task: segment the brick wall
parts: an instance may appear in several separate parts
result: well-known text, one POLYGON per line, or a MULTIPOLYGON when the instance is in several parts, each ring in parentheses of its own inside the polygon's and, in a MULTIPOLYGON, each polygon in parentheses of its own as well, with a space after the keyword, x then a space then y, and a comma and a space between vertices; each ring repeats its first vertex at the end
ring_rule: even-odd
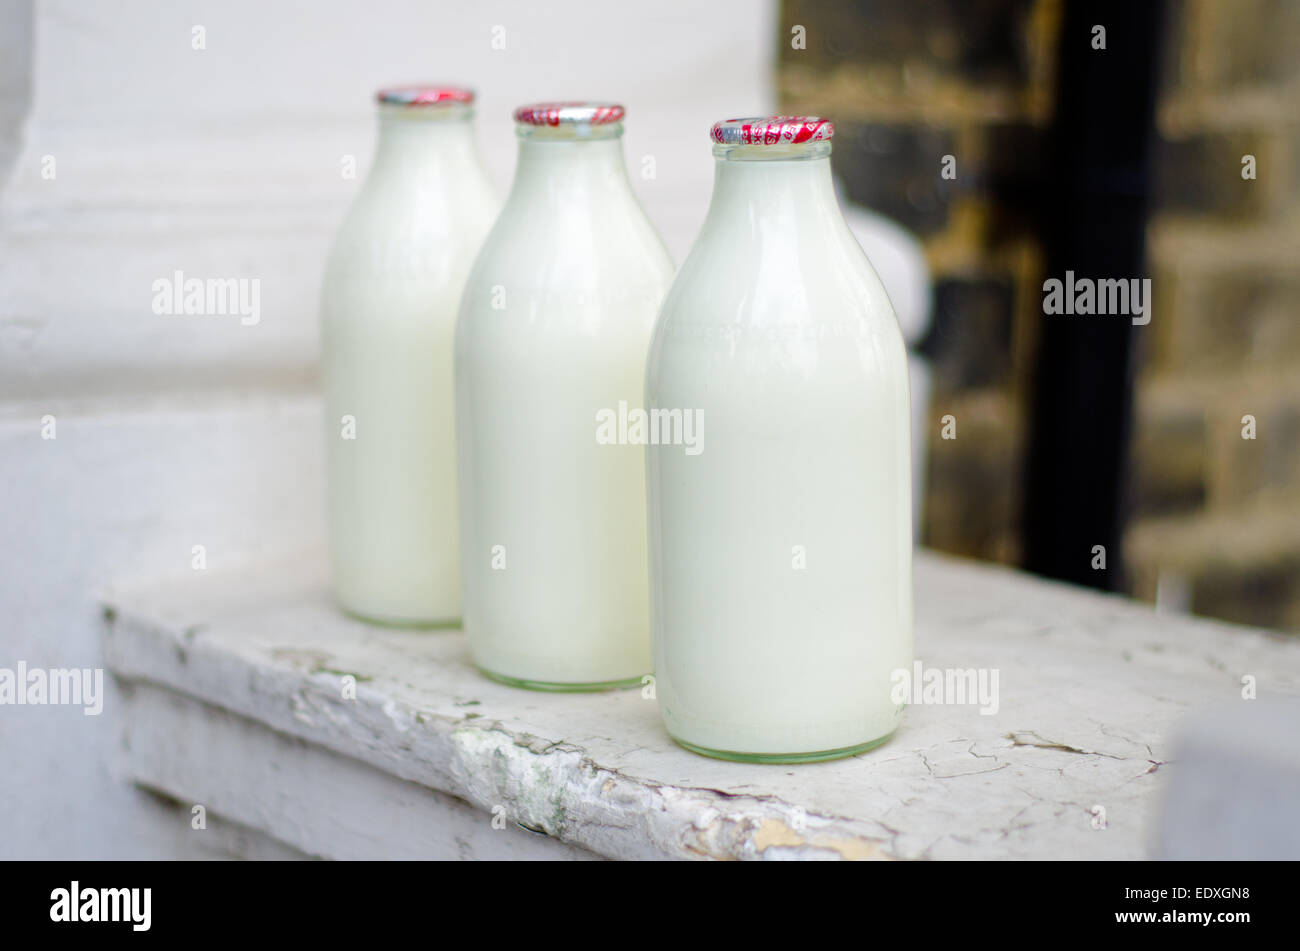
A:
POLYGON ((1300 5, 1289 0, 1198 0, 1173 4, 1158 119, 1160 139, 1156 211, 1147 234, 1156 305, 1144 348, 1135 412, 1132 518, 1126 544, 1136 593, 1151 599, 1158 589, 1200 613, 1271 626, 1300 630, 1300 5), (1243 155, 1255 156, 1257 179, 1242 179, 1243 155), (1256 439, 1242 439, 1243 415, 1255 418, 1256 439))
MULTIPOLYGON (((1300 5, 1286 0, 1172 0, 1169 11, 1159 112, 1156 193, 1149 235, 1149 270, 1155 295, 1152 323, 1140 331, 1127 556, 1133 593, 1216 617, 1300 629, 1300 197, 1300 5), (1242 155, 1256 156, 1258 179, 1242 180, 1242 155), (1255 416, 1257 439, 1242 440, 1242 415, 1255 416)), ((1042 300, 1041 252, 1029 203, 1044 174, 1040 160, 1052 114, 1055 57, 1062 20, 1062 0, 875 0, 871 2, 785 0, 779 88, 784 111, 830 115, 838 124, 834 162, 851 198, 891 215, 921 235, 936 279, 934 326, 925 348, 934 362, 935 382, 923 541, 943 551, 1016 563, 1026 392, 1042 300), (957 439, 939 439, 939 419, 949 413, 957 418, 957 439), (955 159, 956 178, 940 176, 945 154, 955 159)))

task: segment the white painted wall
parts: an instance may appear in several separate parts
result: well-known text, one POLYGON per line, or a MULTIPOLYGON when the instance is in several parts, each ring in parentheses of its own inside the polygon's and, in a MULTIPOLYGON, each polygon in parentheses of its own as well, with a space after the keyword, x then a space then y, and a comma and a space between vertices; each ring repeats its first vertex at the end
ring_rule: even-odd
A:
POLYGON ((480 90, 479 137, 490 171, 504 192, 516 154, 510 114, 514 105, 539 98, 612 98, 628 106, 625 145, 639 195, 679 262, 703 217, 713 174, 707 132, 716 117, 771 108, 776 19, 775 0, 613 6, 601 3, 451 2, 288 3, 239 0, 89 4, 66 0, 38 0, 35 7, 34 96, 22 154, 6 194, 0 255, 5 347, 0 353, 0 397, 118 393, 310 380, 316 361, 316 294, 327 244, 362 180, 341 177, 342 156, 358 156, 363 173, 373 145, 372 91, 381 85, 426 79, 466 83, 480 90), (262 281, 262 320, 254 329, 224 320, 162 320, 150 311, 152 280, 178 269, 189 275, 255 277, 262 281), (637 173, 646 154, 655 156, 656 178, 646 181, 637 173), (54 157, 57 178, 41 178, 44 156, 54 157), (194 28, 203 27, 205 50, 191 48, 194 28), (493 35, 504 37, 505 50, 492 49, 493 35))
MULTIPOLYGON (((384 84, 422 80, 467 83, 479 89, 479 140, 491 173, 504 192, 514 166, 513 105, 541 98, 610 98, 628 106, 625 148, 638 194, 679 263, 703 218, 713 177, 707 129, 718 117, 771 111, 778 38, 776 0, 669 1, 652 4, 497 2, 218 0, 79 2, 75 0, 0 0, 0 612, 0 667, 97 667, 102 665, 95 592, 119 579, 191 574, 192 545, 204 545, 211 568, 272 553, 319 550, 322 536, 321 449, 316 395, 317 293, 327 245, 364 175, 373 144, 372 90, 384 84), (262 319, 161 317, 152 313, 152 282, 179 269, 189 276, 260 279, 262 319), (347 154, 361 163, 355 180, 339 172, 347 154), (57 439, 40 438, 46 414, 55 416, 57 439), (653 155, 656 177, 641 178, 642 158, 653 155), (194 27, 203 26, 205 49, 193 49, 194 27)), ((120 699, 112 689, 99 718, 68 708, 0 706, 0 858, 207 855, 213 847, 189 834, 186 811, 161 807, 120 780, 120 699)))
MULTIPOLYGON (((356 154, 363 174, 372 147, 371 91, 387 83, 426 80, 469 83, 480 90, 480 140, 491 172, 504 191, 515 159, 509 109, 528 99, 602 97, 628 106, 626 150, 635 174, 643 155, 655 155, 657 178, 634 181, 644 204, 679 262, 704 214, 713 170, 706 130, 719 116, 771 110, 777 37, 775 0, 615 5, 603 3, 192 0, 188 2, 0 0, 0 174, 12 165, 0 202, 0 666, 102 666, 95 591, 117 579, 191 574, 191 547, 203 543, 210 567, 267 553, 319 548, 322 505, 316 371, 316 296, 326 245, 360 182, 340 175, 341 157, 356 154), (180 269, 190 276, 260 278, 263 316, 257 326, 241 326, 237 318, 162 318, 151 313, 152 281, 180 269), (41 439, 41 417, 55 415, 57 439, 41 439), (206 50, 190 48, 195 25, 205 27, 206 50), (491 49, 494 26, 504 27, 506 49, 491 49), (43 157, 54 158, 55 178, 41 177, 43 157)), ((120 780, 117 753, 123 740, 119 697, 112 691, 99 718, 69 708, 0 706, 0 858, 204 855, 212 850, 188 833, 187 812, 157 806, 120 780)))

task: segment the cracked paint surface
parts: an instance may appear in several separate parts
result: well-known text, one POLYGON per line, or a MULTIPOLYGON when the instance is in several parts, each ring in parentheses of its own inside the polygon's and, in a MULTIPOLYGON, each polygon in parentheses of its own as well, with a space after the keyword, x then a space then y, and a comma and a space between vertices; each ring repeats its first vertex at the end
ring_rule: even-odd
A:
POLYGON ((317 575, 258 596, 256 611, 243 610, 249 583, 206 578, 203 601, 176 586, 115 601, 106 646, 110 665, 124 680, 149 680, 474 805, 489 823, 496 808, 515 826, 609 857, 715 859, 1139 858, 1147 854, 1152 813, 1170 771, 1169 736, 1185 713, 1217 703, 1238 703, 1242 673, 1260 677, 1260 692, 1300 693, 1300 645, 1247 629, 1162 616, 1118 599, 1030 579, 1012 572, 923 556, 917 562, 917 658, 934 667, 996 667, 1000 672, 1000 712, 982 717, 974 706, 914 705, 891 742, 851 760, 791 767, 720 762, 689 754, 666 738, 654 703, 635 690, 593 695, 531 693, 486 681, 473 670, 461 634, 383 631, 337 614, 317 575), (356 699, 344 699, 339 673, 356 678, 356 699))

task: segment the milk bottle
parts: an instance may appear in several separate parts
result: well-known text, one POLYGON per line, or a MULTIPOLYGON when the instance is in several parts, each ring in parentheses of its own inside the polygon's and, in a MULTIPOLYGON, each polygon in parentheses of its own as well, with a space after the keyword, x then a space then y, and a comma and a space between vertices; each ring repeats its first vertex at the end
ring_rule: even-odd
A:
POLYGON ((465 631, 475 662, 489 677, 536 689, 583 690, 637 683, 650 669, 643 446, 606 443, 597 439, 598 420, 624 404, 641 406, 647 348, 657 308, 673 274, 668 254, 634 197, 621 150, 623 107, 597 103, 559 103, 522 107, 515 114, 519 151, 514 185, 469 278, 457 325, 456 394, 465 631))
POLYGON ((706 435, 696 455, 668 443, 646 448, 656 695, 668 733, 694 752, 745 761, 802 762, 852 755, 883 741, 897 726, 903 707, 891 693, 893 671, 910 668, 912 636, 908 370, 903 338, 886 292, 843 220, 831 185, 831 123, 815 118, 776 117, 722 121, 712 129, 716 167, 713 196, 703 228, 667 295, 656 325, 647 371, 646 405, 651 410, 698 412, 706 435))
POLYGON ((459 88, 417 86, 378 92, 379 138, 373 167, 333 246, 323 285, 322 322, 330 550, 336 600, 348 612, 382 623, 420 626, 455 623, 460 613, 454 445, 453 374, 454 321, 466 275, 499 205, 480 163, 473 138, 471 92, 459 88))

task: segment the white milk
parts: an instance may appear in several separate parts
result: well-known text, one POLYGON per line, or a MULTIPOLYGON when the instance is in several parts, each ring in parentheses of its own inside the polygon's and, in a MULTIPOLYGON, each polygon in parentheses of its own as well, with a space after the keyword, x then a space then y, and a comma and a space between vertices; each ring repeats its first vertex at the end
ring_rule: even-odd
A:
POLYGON ((322 317, 331 560, 336 598, 344 610, 383 623, 421 625, 454 623, 460 612, 454 444, 453 375, 454 323, 465 278, 499 205, 474 149, 472 115, 463 90, 402 90, 381 93, 379 142, 372 169, 333 246, 324 283, 322 317))
POLYGON ((514 186, 469 278, 458 322, 456 365, 465 628, 475 661, 489 676, 542 689, 580 689, 638 680, 650 670, 643 448, 637 445, 602 445, 596 441, 597 415, 624 402, 640 406, 646 354, 656 312, 673 273, 667 252, 633 196, 623 160, 618 107, 572 106, 517 110, 519 153, 514 186))
MULTIPOLYGON (((856 753, 891 734, 903 711, 891 698, 891 672, 910 667, 912 635, 908 372, 903 336, 883 287, 843 220, 833 192, 829 161, 829 123, 787 119, 771 144, 716 145, 716 184, 706 222, 665 301, 654 335, 647 374, 647 406, 701 411, 704 437, 698 455, 668 444, 647 449, 656 694, 669 734, 696 751, 733 758, 796 761, 856 753), (822 136, 798 145, 788 141, 791 129, 822 136)), ((715 126, 715 139, 742 139, 743 119, 715 126)))

